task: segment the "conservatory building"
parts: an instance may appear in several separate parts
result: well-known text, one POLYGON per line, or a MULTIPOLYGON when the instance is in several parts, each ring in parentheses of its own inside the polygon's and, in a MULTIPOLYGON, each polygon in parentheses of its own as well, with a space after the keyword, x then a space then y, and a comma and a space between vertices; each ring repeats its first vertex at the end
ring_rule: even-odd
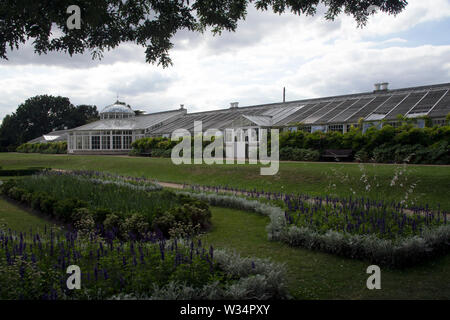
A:
POLYGON ((127 105, 123 102, 117 101, 113 104, 105 107, 100 113, 100 120, 69 130, 67 134, 68 149, 68 153, 73 154, 127 154, 131 147, 132 142, 145 136, 148 132, 157 128, 163 125, 175 117, 179 117, 187 112, 183 109, 149 114, 138 115, 127 105))
POLYGON ((415 123, 419 128, 428 125, 445 125, 448 121, 450 110, 450 83, 437 84, 389 90, 388 83, 379 83, 374 85, 374 90, 360 93, 300 100, 278 102, 240 107, 238 102, 232 102, 229 108, 207 111, 187 113, 182 104, 179 109, 156 113, 140 114, 123 102, 117 101, 101 110, 99 120, 73 129, 52 132, 31 141, 33 143, 68 139, 68 154, 127 154, 131 148, 132 142, 143 137, 170 137, 174 130, 185 129, 194 135, 194 124, 201 122, 203 132, 214 129, 224 134, 226 142, 233 141, 247 144, 249 140, 258 140, 260 129, 277 128, 283 131, 327 132, 334 131, 345 133, 352 127, 362 127, 363 132, 373 126, 380 128, 386 124, 399 127, 406 118, 415 123), (227 129, 233 129, 235 136, 229 136, 227 129), (244 129, 251 129, 255 137, 248 137, 248 130, 244 129))

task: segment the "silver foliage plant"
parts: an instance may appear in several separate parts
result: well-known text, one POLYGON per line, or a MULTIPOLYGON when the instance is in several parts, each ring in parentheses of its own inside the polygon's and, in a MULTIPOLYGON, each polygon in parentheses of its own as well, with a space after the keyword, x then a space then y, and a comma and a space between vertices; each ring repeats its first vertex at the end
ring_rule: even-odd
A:
POLYGON ((281 208, 241 197, 208 193, 201 193, 181 192, 208 202, 212 205, 226 207, 259 213, 270 217, 270 222, 266 227, 269 240, 284 242, 292 246, 318 250, 352 258, 369 260, 374 263, 396 267, 408 266, 420 262, 425 258, 447 252, 450 247, 450 224, 444 225, 430 229, 424 229, 421 236, 406 237, 396 241, 381 239, 373 235, 354 235, 330 230, 323 234, 306 227, 289 226, 286 222, 285 213, 281 208))
POLYGON ((238 300, 256 299, 258 300, 277 299, 285 299, 289 297, 284 276, 286 272, 284 265, 272 262, 267 259, 249 258, 245 258, 234 252, 230 252, 226 250, 216 249, 214 253, 214 260, 224 272, 240 279, 236 282, 227 286, 221 286, 218 281, 206 285, 201 288, 195 288, 184 283, 171 281, 166 285, 162 287, 154 286, 151 294, 147 296, 123 295, 116 295, 110 298, 116 300, 217 300, 223 299, 238 300))

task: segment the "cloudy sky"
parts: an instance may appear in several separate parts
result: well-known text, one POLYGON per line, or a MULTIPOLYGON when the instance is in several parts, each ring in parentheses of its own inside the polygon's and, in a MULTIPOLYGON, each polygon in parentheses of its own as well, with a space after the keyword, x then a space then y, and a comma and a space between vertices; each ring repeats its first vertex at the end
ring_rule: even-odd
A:
POLYGON ((396 17, 380 14, 373 16, 365 28, 359 30, 351 17, 343 15, 333 22, 327 21, 320 14, 313 17, 300 17, 290 14, 278 15, 249 8, 246 20, 241 22, 236 33, 224 33, 220 36, 179 32, 175 39, 175 48, 170 52, 174 65, 166 69, 145 63, 144 48, 129 44, 122 44, 119 48, 105 53, 101 61, 91 59, 90 54, 73 56, 56 53, 39 56, 34 54, 30 45, 9 53, 9 61, 0 61, 0 120, 8 113, 14 112, 18 105, 34 95, 45 94, 66 96, 75 104, 94 104, 100 109, 115 101, 117 94, 134 108, 154 112, 178 108, 181 103, 191 112, 227 108, 230 102, 238 101, 240 106, 277 102, 282 101, 282 88, 286 86, 286 100, 293 100, 370 91, 376 82, 388 81, 393 88, 450 82, 450 0, 435 0, 431 2, 420 0, 410 0, 406 10, 396 17))

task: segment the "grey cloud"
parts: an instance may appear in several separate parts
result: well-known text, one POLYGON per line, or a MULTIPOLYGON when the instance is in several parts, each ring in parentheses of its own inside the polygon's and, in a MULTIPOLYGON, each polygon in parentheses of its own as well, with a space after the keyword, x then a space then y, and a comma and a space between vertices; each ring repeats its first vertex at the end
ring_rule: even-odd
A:
POLYGON ((109 51, 104 51, 102 59, 92 59, 91 53, 77 54, 71 56, 67 53, 61 52, 50 52, 40 55, 34 52, 33 46, 28 42, 20 47, 19 50, 9 50, 7 54, 8 60, 0 59, 0 65, 35 65, 56 66, 68 68, 91 68, 100 65, 112 64, 116 62, 130 62, 134 61, 141 62, 145 62, 145 48, 129 43, 122 44, 118 47, 109 51))
POLYGON ((391 89, 449 82, 450 78, 450 69, 446 65, 450 47, 419 48, 398 48, 388 51, 390 49, 367 51, 355 51, 340 64, 336 62, 336 58, 331 55, 319 58, 299 68, 296 76, 289 80, 290 85, 300 94, 300 88, 307 88, 309 92, 313 92, 319 97, 373 91, 373 83, 388 81, 391 89), (408 55, 408 50, 415 50, 414 54, 408 55))
POLYGON ((175 79, 170 76, 166 76, 156 72, 144 75, 139 75, 135 77, 126 79, 121 79, 109 85, 108 88, 110 91, 125 95, 130 95, 130 96, 149 93, 162 92, 166 90, 175 79))

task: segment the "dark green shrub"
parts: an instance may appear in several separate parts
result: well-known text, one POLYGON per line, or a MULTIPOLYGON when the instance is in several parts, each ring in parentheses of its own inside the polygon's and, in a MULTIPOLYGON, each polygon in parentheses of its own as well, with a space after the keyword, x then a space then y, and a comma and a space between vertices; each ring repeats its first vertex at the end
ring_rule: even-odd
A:
POLYGON ((0 186, 0 190, 3 195, 8 195, 9 190, 17 185, 16 181, 12 179, 11 179, 4 181, 0 186))
POLYGON ((171 212, 166 212, 161 215, 155 218, 152 223, 152 229, 155 231, 160 231, 163 235, 168 236, 169 234, 169 230, 174 226, 175 226, 176 221, 175 214, 171 212))
POLYGON ((76 209, 84 207, 88 207, 86 202, 75 199, 63 199, 63 200, 56 201, 58 202, 54 205, 54 210, 53 212, 56 218, 60 219, 64 222, 71 222, 71 218, 76 209))
POLYGON ((428 157, 426 161, 430 161, 430 163, 435 164, 443 165, 450 164, 450 143, 446 141, 443 141, 436 143, 428 148, 428 157))
POLYGON ((26 153, 34 153, 57 154, 62 154, 67 153, 67 142, 63 141, 61 142, 55 142, 33 143, 25 143, 19 146, 16 150, 17 152, 26 153))
POLYGON ((119 234, 121 229, 123 220, 121 217, 114 213, 112 213, 107 216, 104 221, 104 226, 105 230, 119 232, 119 234))
POLYGON ((92 216, 92 212, 87 208, 84 207, 75 209, 74 210, 71 216, 71 222, 76 223, 89 216, 92 216))
POLYGON ((27 192, 25 189, 14 186, 8 190, 8 196, 12 199, 17 201, 21 201, 22 195, 26 193, 27 192))
POLYGON ((21 176, 32 175, 42 171, 45 168, 37 167, 36 168, 18 169, 6 169, 0 170, 0 176, 21 176))
POLYGON ((293 156, 293 148, 289 146, 287 146, 282 148, 281 148, 279 152, 280 158, 280 160, 292 160, 293 156))
POLYGON ((40 205, 40 211, 48 215, 52 215, 53 213, 54 206, 57 201, 56 199, 48 195, 46 196, 41 198, 40 205))
POLYGON ((31 204, 33 194, 29 192, 25 192, 23 195, 22 193, 21 202, 30 206, 31 204))
POLYGON ((370 162, 371 160, 370 155, 367 151, 363 149, 355 153, 355 160, 359 162, 370 162))
POLYGON ((96 208, 91 211, 93 217, 96 224, 100 224, 103 223, 107 216, 111 214, 112 213, 111 210, 110 210, 106 208, 96 208))
POLYGON ((36 210, 40 210, 40 205, 41 201, 47 197, 47 194, 43 192, 33 192, 31 198, 31 207, 36 210))
POLYGON ((304 161, 317 161, 320 159, 320 155, 319 151, 311 149, 296 148, 290 147, 285 147, 280 150, 280 160, 304 161))
POLYGON ((206 230, 210 227, 211 223, 211 213, 209 209, 203 207, 202 201, 198 201, 198 205, 192 204, 187 203, 180 207, 173 208, 170 210, 157 217, 153 220, 152 229, 161 231, 165 236, 169 236, 171 229, 177 226, 178 222, 184 225, 190 225, 195 226, 199 224, 200 230, 206 230))
POLYGON ((132 215, 126 218, 123 222, 121 226, 121 230, 125 238, 131 235, 138 237, 142 236, 149 231, 149 224, 143 216, 139 214, 132 214, 132 215))

